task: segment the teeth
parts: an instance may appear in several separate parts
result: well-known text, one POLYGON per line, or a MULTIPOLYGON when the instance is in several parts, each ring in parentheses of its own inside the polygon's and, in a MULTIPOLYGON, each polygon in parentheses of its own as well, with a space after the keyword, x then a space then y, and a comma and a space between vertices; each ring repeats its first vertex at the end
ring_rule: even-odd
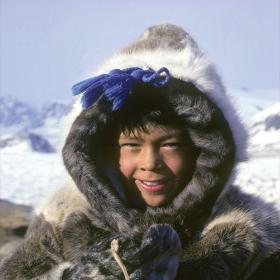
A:
POLYGON ((143 181, 144 184, 149 186, 153 186, 158 185, 162 182, 159 181, 155 182, 143 181))

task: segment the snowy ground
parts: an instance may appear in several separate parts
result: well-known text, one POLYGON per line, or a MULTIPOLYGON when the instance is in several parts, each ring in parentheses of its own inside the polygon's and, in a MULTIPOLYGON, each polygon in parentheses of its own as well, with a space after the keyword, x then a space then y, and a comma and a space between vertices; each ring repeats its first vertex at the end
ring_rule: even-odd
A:
POLYGON ((35 206, 44 198, 49 194, 54 191, 57 187, 65 182, 67 175, 63 165, 59 154, 47 154, 31 151, 30 150, 26 143, 22 143, 16 146, 8 147, 0 150, 0 198, 19 203, 35 206))
POLYGON ((240 164, 238 170, 240 173, 236 180, 236 183, 241 186, 244 191, 248 193, 257 195, 266 201, 275 203, 278 209, 280 210, 280 158, 275 156, 276 157, 256 157, 252 158, 249 162, 240 164))

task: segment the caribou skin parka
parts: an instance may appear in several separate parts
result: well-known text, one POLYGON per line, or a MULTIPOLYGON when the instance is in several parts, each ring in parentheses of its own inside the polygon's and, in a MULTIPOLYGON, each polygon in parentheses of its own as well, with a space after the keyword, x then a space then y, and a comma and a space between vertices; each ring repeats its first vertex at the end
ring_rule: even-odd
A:
MULTIPOLYGON (((161 24, 149 28, 133 43, 108 59, 90 75, 94 84, 98 80, 99 96, 95 97, 78 94, 65 124, 66 135, 62 152, 64 163, 69 175, 69 182, 58 188, 54 194, 35 210, 35 215, 28 229, 24 240, 12 254, 3 259, 0 265, 0 280, 86 279, 178 280, 211 280, 277 279, 277 266, 267 265, 267 260, 279 261, 280 241, 280 217, 274 206, 253 195, 245 193, 235 182, 237 164, 246 160, 246 147, 247 133, 228 95, 215 68, 188 33, 176 26, 169 24, 161 24), (106 147, 110 150, 111 133, 117 126, 117 120, 143 110, 170 111, 170 120, 178 120, 197 153, 191 178, 185 186, 167 205, 156 207, 147 206, 139 209, 130 205, 124 192, 117 167, 107 161, 106 147), (122 83, 118 89, 129 88, 120 106, 112 109, 112 94, 105 95, 104 79, 108 82, 114 73, 132 75, 134 69, 160 79, 168 74, 169 80, 164 86, 155 87, 147 77, 135 87, 122 83)), ((78 84, 79 90, 85 84, 78 84)))

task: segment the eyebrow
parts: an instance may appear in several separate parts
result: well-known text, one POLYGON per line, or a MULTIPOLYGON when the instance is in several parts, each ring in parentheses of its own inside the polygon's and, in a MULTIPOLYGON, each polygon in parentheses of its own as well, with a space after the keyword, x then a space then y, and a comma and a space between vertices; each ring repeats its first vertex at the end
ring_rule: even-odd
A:
MULTIPOLYGON (((171 138, 178 138, 182 139, 183 137, 181 136, 183 136, 182 132, 172 132, 170 133, 158 138, 157 141, 164 141, 171 138)), ((142 138, 135 135, 131 135, 121 134, 120 139, 137 140, 141 139, 142 138)))
POLYGON ((134 135, 129 135, 121 134, 119 139, 125 139, 136 140, 140 138, 138 137, 137 137, 134 135))
POLYGON ((183 137, 181 136, 183 136, 181 132, 174 132, 163 136, 158 139, 160 141, 164 141, 171 138, 177 138, 182 139, 183 137))

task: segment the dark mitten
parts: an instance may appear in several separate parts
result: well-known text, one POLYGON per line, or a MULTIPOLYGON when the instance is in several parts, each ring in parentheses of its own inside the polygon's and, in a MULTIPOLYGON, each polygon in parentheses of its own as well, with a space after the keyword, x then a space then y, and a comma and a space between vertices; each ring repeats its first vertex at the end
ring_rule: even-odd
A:
POLYGON ((80 261, 71 268, 67 269, 64 273, 63 280, 94 279, 104 279, 108 280, 113 279, 125 279, 124 274, 122 270, 110 248, 113 239, 118 240, 119 249, 117 251, 117 257, 120 259, 129 275, 129 280, 160 280, 164 279, 168 280, 175 279, 177 271, 181 249, 180 239, 175 231, 171 226, 163 224, 151 226, 142 238, 138 237, 131 239, 127 239, 120 236, 114 236, 105 239, 94 246, 82 254, 80 261))
POLYGON ((141 263, 139 267, 130 275, 130 280, 160 280, 164 279, 168 280, 175 279, 179 262, 181 251, 181 245, 180 240, 175 230, 170 226, 166 224, 158 224, 156 225, 152 225, 144 235, 141 245, 139 255, 139 259, 141 263))

